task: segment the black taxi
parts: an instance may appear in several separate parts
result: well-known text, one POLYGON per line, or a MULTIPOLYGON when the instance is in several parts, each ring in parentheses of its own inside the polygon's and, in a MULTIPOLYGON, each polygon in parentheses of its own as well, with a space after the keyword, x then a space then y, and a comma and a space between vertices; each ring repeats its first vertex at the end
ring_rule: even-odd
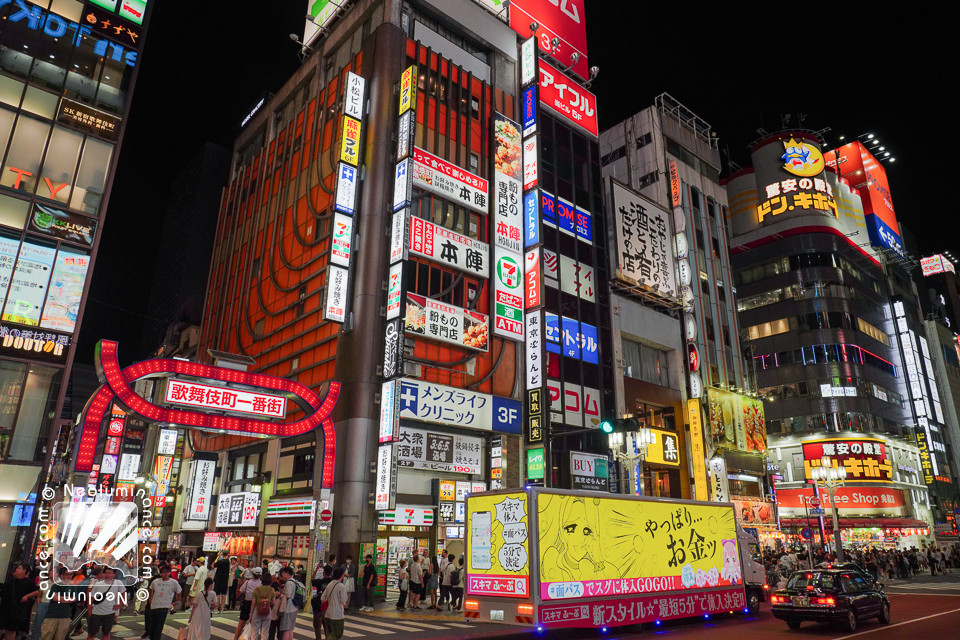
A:
POLYGON ((785 587, 774 592, 770 597, 771 611, 776 618, 784 620, 791 629, 797 629, 803 621, 841 624, 849 631, 855 630, 861 620, 876 618, 883 624, 888 624, 891 620, 889 600, 883 590, 883 584, 872 582, 858 571, 837 568, 819 569, 796 571, 790 576, 785 587))

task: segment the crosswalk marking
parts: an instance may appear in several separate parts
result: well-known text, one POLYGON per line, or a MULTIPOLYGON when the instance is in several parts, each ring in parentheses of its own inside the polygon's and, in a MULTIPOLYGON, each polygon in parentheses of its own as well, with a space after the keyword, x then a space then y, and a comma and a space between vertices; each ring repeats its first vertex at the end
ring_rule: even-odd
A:
POLYGON ((383 624, 392 624, 395 619, 399 624, 411 625, 415 628, 412 630, 419 630, 420 628, 433 629, 443 629, 447 625, 452 624, 445 621, 430 624, 406 619, 406 618, 392 618, 383 617, 382 620, 384 620, 383 624))
POLYGON ((423 628, 436 629, 442 629, 446 628, 442 624, 428 625, 421 624, 404 620, 400 620, 391 618, 370 616, 354 618, 356 620, 361 620, 365 623, 384 626, 390 629, 399 629, 407 631, 419 631, 423 628))
POLYGON ((455 623, 449 622, 445 624, 447 624, 450 626, 454 627, 465 628, 473 628, 473 625, 466 624, 460 623, 455 623))

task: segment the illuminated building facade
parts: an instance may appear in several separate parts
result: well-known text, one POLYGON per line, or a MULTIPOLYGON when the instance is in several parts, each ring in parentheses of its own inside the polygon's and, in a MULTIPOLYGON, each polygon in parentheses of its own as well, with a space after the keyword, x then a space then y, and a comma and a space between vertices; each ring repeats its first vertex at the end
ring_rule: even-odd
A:
POLYGON ((138 61, 148 23, 146 2, 81 2, 73 0, 0 1, 0 271, 0 478, 0 567, 26 552, 42 467, 48 460, 53 474, 64 474, 70 433, 54 418, 60 414, 91 272, 100 239, 115 168, 138 69, 138 61))
MULTIPOLYGON (((873 239, 877 216, 867 213, 866 193, 830 168, 832 155, 822 152, 819 136, 808 131, 786 131, 759 139, 750 147, 752 167, 732 174, 726 182, 730 204, 729 231, 741 331, 763 397, 769 441, 768 462, 777 467, 777 492, 810 490, 808 467, 825 454, 847 467, 847 488, 884 486, 900 493, 882 502, 889 509, 841 511, 841 528, 851 541, 869 542, 910 532, 906 540, 914 545, 930 533, 931 510, 937 511, 928 494, 930 459, 923 441, 927 413, 917 416, 914 410, 933 400, 922 364, 925 345, 905 316, 916 316, 916 290, 896 285, 891 274, 902 257, 902 243, 887 231, 873 239)), ((800 519, 788 519, 787 526, 806 526, 800 519)))
MULTIPOLYGON (((258 553, 302 561, 329 548, 344 554, 382 548, 376 562, 387 569, 414 551, 463 550, 464 495, 492 488, 519 486, 525 481, 567 482, 565 462, 575 448, 604 454, 589 433, 565 439, 550 450, 550 420, 561 430, 596 427, 604 404, 600 389, 612 389, 612 369, 605 358, 609 317, 606 290, 594 286, 605 274, 595 103, 589 108, 594 128, 573 127, 559 112, 534 103, 535 132, 520 124, 520 42, 530 37, 529 23, 513 30, 507 12, 489 3, 379 0, 344 4, 344 10, 315 16, 304 39, 310 48, 299 72, 248 119, 237 141, 216 235, 199 352, 215 350, 251 357, 258 371, 296 380, 318 391, 332 379, 344 385, 335 417, 337 450, 333 492, 316 483, 325 444, 318 432, 271 442, 216 435, 193 437, 193 449, 217 459, 224 490, 260 493, 264 516, 253 530, 258 553), (541 430, 533 441, 523 409, 536 388, 541 430), (565 217, 540 222, 542 195, 558 198, 565 217), (528 379, 531 362, 542 371, 539 380, 528 379), (524 238, 532 220, 538 237, 524 238)), ((580 85, 545 60, 527 84, 569 97, 580 85)), ((182 548, 198 549, 202 534, 214 531, 213 520, 182 532, 182 548)), ((569 19, 547 2, 541 23, 569 19)))

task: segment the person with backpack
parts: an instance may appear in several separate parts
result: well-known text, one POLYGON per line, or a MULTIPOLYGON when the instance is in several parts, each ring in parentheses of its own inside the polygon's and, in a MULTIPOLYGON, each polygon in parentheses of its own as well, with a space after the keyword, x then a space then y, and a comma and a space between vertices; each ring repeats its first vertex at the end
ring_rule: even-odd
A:
POLYGON ((400 595, 396 607, 397 609, 401 610, 405 609, 409 586, 409 574, 406 567, 407 561, 405 560, 400 560, 399 564, 397 585, 400 595))
POLYGON ((329 633, 324 615, 328 606, 322 599, 322 595, 328 584, 333 581, 333 570, 332 566, 323 566, 323 578, 313 580, 312 585, 316 589, 316 594, 311 600, 311 608, 313 615, 313 623, 316 640, 322 640, 324 635, 329 633))
POLYGON ((333 574, 333 579, 325 588, 321 595, 321 602, 327 605, 326 609, 323 613, 327 632, 327 640, 340 640, 343 635, 345 613, 344 609, 349 599, 349 595, 343 583, 344 569, 339 567, 333 574))
POLYGON ((452 591, 452 575, 457 571, 457 567, 454 562, 455 558, 455 554, 449 554, 446 559, 447 561, 442 571, 442 576, 440 588, 441 594, 440 606, 441 610, 444 602, 446 601, 447 611, 450 611, 453 600, 452 591))
POLYGON ((464 557, 460 556, 457 567, 451 574, 450 582, 451 596, 454 600, 453 609, 457 611, 461 611, 463 604, 463 594, 464 590, 462 581, 463 573, 464 557))
POLYGON ((295 626, 297 613, 306 601, 306 587, 293 577, 294 571, 290 564, 280 570, 280 576, 286 580, 283 590, 283 599, 281 605, 279 630, 281 635, 279 640, 292 640, 293 632, 295 626))
POLYGON ((251 640, 268 640, 273 602, 276 596, 276 592, 270 584, 269 577, 265 577, 263 582, 252 591, 250 624, 251 628, 251 640))

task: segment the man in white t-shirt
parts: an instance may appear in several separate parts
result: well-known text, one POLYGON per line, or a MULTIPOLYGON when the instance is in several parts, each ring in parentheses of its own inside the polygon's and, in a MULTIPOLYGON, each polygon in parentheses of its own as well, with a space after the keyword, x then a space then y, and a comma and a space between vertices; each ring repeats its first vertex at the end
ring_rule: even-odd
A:
POLYGON ((274 555, 273 561, 268 565, 268 569, 271 576, 275 578, 278 577, 280 570, 285 566, 281 563, 279 555, 274 555))
POLYGON ((115 579, 115 570, 111 567, 107 566, 102 569, 100 580, 91 583, 87 598, 88 620, 88 640, 94 640, 98 632, 102 631, 102 640, 110 640, 110 633, 118 612, 125 607, 127 596, 126 588, 121 581, 115 579))
POLYGON ((160 577, 154 580, 150 586, 150 593, 148 601, 148 613, 146 623, 146 630, 150 640, 161 640, 165 623, 167 616, 178 596, 182 591, 179 583, 171 578, 170 566, 165 563, 160 566, 160 577))
POLYGON ((197 561, 195 560, 184 567, 181 572, 185 579, 185 586, 182 590, 182 603, 181 610, 185 610, 189 608, 190 604, 188 595, 193 585, 197 569, 197 561))

